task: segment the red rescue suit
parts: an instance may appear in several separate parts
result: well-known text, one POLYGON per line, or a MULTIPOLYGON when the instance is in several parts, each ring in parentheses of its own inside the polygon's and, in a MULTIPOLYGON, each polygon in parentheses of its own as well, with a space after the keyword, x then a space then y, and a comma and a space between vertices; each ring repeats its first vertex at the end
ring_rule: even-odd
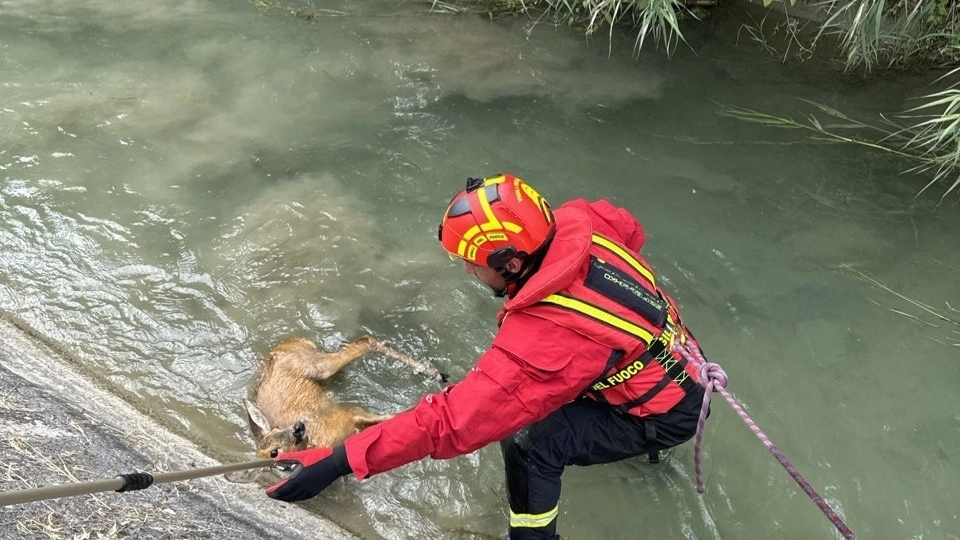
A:
MULTIPOLYGON (((644 283, 639 272, 594 244, 596 233, 633 252, 634 258, 645 240, 641 225, 628 213, 603 200, 594 203, 578 200, 565 203, 553 213, 558 227, 539 269, 505 304, 500 327, 490 348, 482 355, 464 379, 422 399, 415 408, 354 435, 345 442, 347 458, 356 476, 361 479, 428 456, 441 460, 465 454, 502 439, 521 428, 539 420, 612 376, 635 364, 646 349, 642 338, 605 327, 603 323, 570 313, 556 304, 543 304, 543 300, 560 296, 599 303, 603 311, 646 331, 655 342, 663 330, 637 314, 593 295, 600 294, 583 285, 595 260, 601 260, 632 279, 625 289, 640 294, 634 282, 644 283), (609 365, 608 360, 617 357, 617 351, 622 351, 619 364, 609 365)), ((599 397, 616 406, 641 396, 664 380, 665 371, 659 362, 647 362, 625 381, 600 390, 599 397)), ((654 397, 630 411, 640 415, 666 411, 684 395, 679 383, 671 379, 654 397)), ((682 335, 672 302, 662 296, 675 325, 670 336, 682 335)), ((695 384, 696 373, 689 367, 685 384, 695 384)), ((651 286, 645 292, 657 299, 657 290, 651 286)), ((671 357, 668 348, 663 358, 671 357)))
POLYGON ((544 318, 576 331, 584 337, 604 344, 619 352, 608 361, 608 369, 588 388, 590 396, 638 416, 666 413, 696 385, 698 371, 673 350, 674 341, 686 339, 674 301, 657 288, 652 270, 643 258, 611 239, 594 231, 590 245, 570 244, 551 245, 551 250, 562 251, 560 258, 573 262, 589 259, 587 264, 574 264, 565 268, 552 268, 552 274, 537 273, 536 287, 527 284, 506 302, 500 316, 501 322, 510 315, 521 312, 544 318), (558 291, 558 285, 567 284, 558 291))

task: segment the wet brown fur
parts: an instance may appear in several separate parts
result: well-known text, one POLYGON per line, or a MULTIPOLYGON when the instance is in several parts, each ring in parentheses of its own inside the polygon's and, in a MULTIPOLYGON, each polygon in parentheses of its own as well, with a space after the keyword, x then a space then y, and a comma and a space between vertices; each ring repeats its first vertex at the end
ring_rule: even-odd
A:
POLYGON ((257 442, 257 458, 275 457, 277 453, 341 444, 347 437, 366 427, 387 419, 393 416, 375 414, 360 407, 343 407, 332 399, 327 390, 327 380, 348 364, 369 352, 374 351, 399 359, 419 372, 436 373, 370 336, 364 336, 331 353, 322 351, 311 341, 300 338, 291 339, 273 347, 261 362, 252 402, 246 402, 251 429, 257 442), (301 421, 306 430, 298 436, 294 426, 301 421))

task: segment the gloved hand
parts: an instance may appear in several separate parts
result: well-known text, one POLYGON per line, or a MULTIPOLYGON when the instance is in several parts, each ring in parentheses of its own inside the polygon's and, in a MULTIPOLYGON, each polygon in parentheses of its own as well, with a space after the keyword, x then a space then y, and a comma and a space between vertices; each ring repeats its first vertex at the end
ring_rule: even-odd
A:
POLYGON ((279 482, 267 488, 266 493, 271 498, 289 502, 304 500, 316 496, 338 478, 352 472, 346 456, 344 445, 332 447, 326 447, 294 452, 281 453, 275 459, 275 463, 293 465, 294 469, 291 474, 279 482))

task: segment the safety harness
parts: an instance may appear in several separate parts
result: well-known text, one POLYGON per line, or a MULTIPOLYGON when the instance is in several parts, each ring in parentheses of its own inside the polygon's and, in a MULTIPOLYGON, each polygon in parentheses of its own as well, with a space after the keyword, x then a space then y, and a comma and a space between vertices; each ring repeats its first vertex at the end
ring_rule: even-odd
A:
POLYGON ((599 234, 592 234, 592 243, 616 259, 634 269, 639 278, 592 254, 584 286, 615 303, 639 315, 649 326, 638 324, 599 306, 567 294, 551 294, 540 301, 578 314, 639 340, 645 347, 644 352, 631 361, 623 362, 624 351, 615 349, 601 375, 586 388, 584 392, 601 401, 608 402, 602 392, 628 381, 654 362, 663 369, 664 375, 657 383, 640 396, 614 406, 621 415, 652 400, 672 382, 688 393, 698 385, 686 370, 687 361, 683 357, 677 358, 671 352, 676 339, 682 344, 686 339, 677 311, 657 287, 653 273, 646 265, 621 246, 599 234))

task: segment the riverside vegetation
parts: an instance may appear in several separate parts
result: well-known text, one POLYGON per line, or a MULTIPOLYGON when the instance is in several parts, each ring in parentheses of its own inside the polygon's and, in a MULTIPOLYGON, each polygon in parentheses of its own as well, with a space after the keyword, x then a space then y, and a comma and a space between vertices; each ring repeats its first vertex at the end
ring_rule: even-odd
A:
MULTIPOLYGON (((817 55, 831 55, 839 60, 839 69, 852 76, 881 77, 903 70, 943 70, 932 83, 937 91, 918 92, 918 106, 883 116, 877 122, 853 119, 840 111, 812 102, 813 111, 802 122, 772 113, 722 106, 720 114, 776 127, 807 130, 820 139, 865 145, 910 160, 909 171, 927 174, 930 178, 917 195, 935 185, 944 185, 941 201, 950 194, 960 194, 960 4, 950 0, 752 0, 778 12, 777 22, 769 23, 767 17, 741 27, 741 37, 754 42, 785 62, 804 62, 817 55), (788 36, 779 51, 767 37, 774 33, 788 36), (818 115, 841 121, 843 133, 818 119, 818 115), (803 8, 804 18, 795 16, 793 10, 803 8)), ((434 10, 449 12, 483 11, 500 16, 508 14, 534 14, 538 17, 550 16, 554 22, 582 27, 588 36, 605 30, 611 37, 616 27, 625 26, 635 32, 635 53, 651 42, 670 55, 683 40, 683 24, 693 24, 706 14, 705 5, 715 9, 737 9, 742 2, 718 0, 469 0, 451 1, 428 0, 434 10)))
MULTIPOLYGON (((714 9, 741 9, 750 4, 767 8, 769 15, 740 26, 737 41, 752 42, 784 62, 802 63, 815 57, 835 59, 839 71, 850 77, 889 77, 905 71, 930 73, 932 82, 914 96, 918 104, 906 110, 882 114, 879 119, 855 119, 841 111, 816 103, 810 103, 812 111, 802 120, 766 112, 721 105, 718 114, 775 127, 811 132, 818 140, 858 144, 896 155, 909 162, 907 171, 925 175, 928 179, 917 195, 934 186, 942 186, 941 202, 952 194, 960 200, 960 4, 952 0, 419 0, 425 7, 423 15, 478 13, 492 17, 529 16, 539 22, 581 27, 588 37, 603 32, 611 39, 615 30, 624 27, 635 34, 634 53, 651 44, 671 55, 684 41, 683 28, 709 15, 714 9)), ((249 0, 261 12, 283 13, 307 21, 320 18, 352 16, 345 11, 312 7, 310 0, 249 0)))

